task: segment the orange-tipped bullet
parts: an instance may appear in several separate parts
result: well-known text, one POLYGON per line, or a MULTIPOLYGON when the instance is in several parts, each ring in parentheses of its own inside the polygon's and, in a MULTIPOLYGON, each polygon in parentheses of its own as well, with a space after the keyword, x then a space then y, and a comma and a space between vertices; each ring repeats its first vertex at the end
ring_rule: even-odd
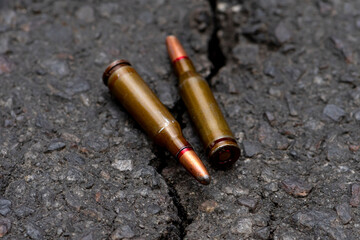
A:
POLYGON ((117 60, 110 64, 105 71, 103 75, 103 81, 109 88, 111 92, 130 114, 156 143, 163 147, 167 148, 173 156, 175 156, 188 172, 196 178, 201 183, 206 185, 210 183, 210 177, 208 172, 203 164, 190 145, 183 136, 179 124, 139 75, 126 60, 117 60))
POLYGON ((166 41, 168 52, 176 73, 179 78, 179 82, 180 94, 188 110, 190 116, 201 138, 209 158, 212 164, 217 167, 227 167, 234 163, 240 156, 240 149, 230 129, 227 124, 225 119, 216 101, 208 84, 196 71, 192 63, 179 41, 175 36, 167 36, 166 41))
POLYGON ((176 61, 181 59, 182 58, 188 58, 187 54, 180 43, 178 39, 174 36, 168 36, 166 39, 166 41, 168 52, 170 58, 172 63, 173 63, 176 61))

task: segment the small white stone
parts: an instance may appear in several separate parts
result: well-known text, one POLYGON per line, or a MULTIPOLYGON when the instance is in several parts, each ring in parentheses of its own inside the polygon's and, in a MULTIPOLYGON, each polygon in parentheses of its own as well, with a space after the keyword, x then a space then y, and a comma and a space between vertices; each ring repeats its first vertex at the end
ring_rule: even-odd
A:
POLYGON ((231 187, 227 186, 224 188, 224 192, 227 194, 232 195, 233 193, 233 189, 231 187))
POLYGON ((76 16, 78 19, 87 23, 90 23, 95 21, 94 11, 92 7, 90 6, 83 6, 76 12, 76 16))
POLYGON ((132 171, 133 167, 133 163, 132 160, 117 160, 113 162, 111 166, 119 170, 120 171, 132 171))
POLYGON ((349 167, 342 165, 341 164, 338 168, 338 172, 348 172, 349 171, 349 167))
POLYGON ((8 151, 6 148, 4 148, 0 150, 0 152, 3 158, 4 157, 7 155, 8 151))
POLYGON ((324 82, 323 78, 319 76, 315 76, 314 79, 314 83, 320 85, 324 84, 324 82))
POLYGON ((240 5, 235 5, 233 6, 232 6, 231 10, 233 11, 231 12, 237 13, 241 11, 242 10, 242 6, 240 5))
POLYGON ((238 220, 237 225, 232 228, 231 231, 236 234, 243 234, 250 235, 252 232, 252 224, 253 226, 251 219, 247 218, 243 218, 238 220))
POLYGON ((217 10, 220 12, 225 12, 228 7, 226 3, 218 3, 217 6, 217 10))
POLYGON ((88 107, 90 106, 90 100, 88 96, 86 94, 82 93, 81 95, 80 93, 80 98, 83 104, 88 107))
POLYGON ((5 102, 4 107, 7 107, 11 109, 13 105, 13 100, 14 99, 10 98, 5 102))
POLYGON ((35 178, 34 175, 28 175, 24 177, 26 182, 30 182, 31 181, 35 178))

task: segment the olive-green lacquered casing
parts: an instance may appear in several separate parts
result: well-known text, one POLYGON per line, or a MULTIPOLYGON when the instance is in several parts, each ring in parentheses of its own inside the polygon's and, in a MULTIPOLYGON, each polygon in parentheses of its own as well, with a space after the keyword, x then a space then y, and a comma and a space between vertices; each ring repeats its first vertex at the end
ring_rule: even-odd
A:
POLYGON ((143 80, 131 65, 124 61, 122 64, 119 64, 117 69, 113 70, 107 81, 107 84, 112 94, 123 106, 153 140, 159 145, 168 149, 172 155, 176 156, 179 150, 185 146, 189 145, 182 135, 180 125, 143 80))
POLYGON ((177 74, 179 78, 179 85, 181 97, 185 104, 192 120, 197 130, 206 149, 209 158, 214 166, 228 166, 235 162, 240 157, 240 150, 234 137, 220 109, 208 84, 196 71, 190 59, 184 57, 173 62, 177 74))
POLYGON ((123 106, 153 140, 159 145, 168 149, 172 155, 176 157, 186 170, 201 183, 206 185, 210 183, 210 177, 204 165, 188 143, 183 137, 179 123, 174 118, 166 108, 129 63, 125 60, 119 60, 110 64, 104 73, 103 80, 110 90, 112 94, 123 106))

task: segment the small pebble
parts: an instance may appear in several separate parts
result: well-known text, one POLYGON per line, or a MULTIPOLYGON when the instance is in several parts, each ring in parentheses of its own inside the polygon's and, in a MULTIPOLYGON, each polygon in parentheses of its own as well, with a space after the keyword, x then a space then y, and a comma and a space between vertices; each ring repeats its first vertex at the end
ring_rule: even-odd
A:
POLYGON ((258 205, 259 201, 256 199, 249 197, 241 197, 237 199, 237 202, 241 205, 246 207, 249 208, 250 211, 254 211, 258 205))
POLYGON ((35 212, 34 210, 28 207, 24 206, 22 206, 18 207, 18 208, 14 210, 16 216, 20 218, 26 217, 30 215, 35 212))
POLYGON ((147 207, 147 212, 152 215, 158 214, 160 211, 161 213, 161 209, 159 205, 156 204, 152 204, 147 207))
POLYGON ((268 76, 273 77, 275 77, 276 69, 270 62, 271 61, 267 62, 268 63, 264 64, 264 68, 263 73, 268 76))
POLYGON ((46 117, 40 114, 39 113, 35 119, 35 126, 39 128, 47 130, 51 130, 53 129, 53 125, 46 119, 46 117))
POLYGON ((278 98, 282 96, 282 92, 279 88, 271 86, 269 89, 269 94, 274 97, 278 97, 278 98))
POLYGON ((200 211, 210 213, 214 211, 218 205, 216 201, 212 200, 206 200, 205 202, 201 203, 201 205, 199 207, 200 211))
POLYGON ((64 140, 76 143, 79 143, 80 141, 80 139, 76 136, 70 133, 64 132, 61 135, 62 139, 64 139, 64 140))
POLYGON ((284 150, 288 149, 288 148, 290 144, 289 140, 286 138, 282 137, 276 140, 276 148, 280 150, 284 150))
POLYGON ((111 165, 113 167, 119 170, 120 171, 132 171, 133 169, 133 164, 132 160, 118 160, 114 161, 111 165))
POLYGON ((70 192, 66 192, 65 195, 65 200, 68 205, 72 207, 77 211, 81 211, 80 210, 82 206, 82 200, 79 196, 75 195, 70 192))
POLYGON ((342 223, 345 224, 349 223, 352 218, 350 210, 350 207, 348 203, 343 203, 341 204, 336 206, 335 208, 338 215, 342 223))
POLYGON ((13 125, 13 121, 8 119, 5 119, 4 123, 4 127, 9 127, 13 125))
POLYGON ((242 5, 238 4, 240 5, 235 5, 231 7, 232 12, 237 13, 239 13, 242 9, 242 5))
POLYGON ((324 79, 320 76, 315 76, 313 80, 315 84, 319 85, 323 85, 325 83, 324 79))
POLYGON ((65 155, 64 158, 69 163, 75 165, 84 165, 85 163, 85 159, 79 155, 75 153, 69 153, 65 155))
POLYGON ((4 199, 0 199, 0 214, 4 216, 8 215, 6 214, 9 213, 11 209, 10 210, 11 205, 11 201, 4 199))
POLYGON ((228 4, 224 2, 219 2, 216 7, 218 9, 216 10, 223 13, 226 12, 227 8, 228 8, 228 4))
POLYGON ((261 228, 255 232, 255 236, 260 239, 263 240, 269 239, 270 231, 269 227, 264 227, 262 228, 261 228))
POLYGON ((276 121, 275 117, 272 112, 266 111, 264 114, 264 115, 266 119, 269 123, 271 126, 275 125, 275 121, 276 121))
POLYGON ((109 146, 108 140, 102 137, 96 137, 96 138, 89 136, 86 140, 86 145, 92 149, 93 150, 97 152, 102 152, 106 150, 109 146))
POLYGON ((76 17, 80 20, 87 23, 91 23, 94 22, 95 19, 94 12, 93 8, 89 6, 82 6, 76 13, 76 17))
POLYGON ((275 29, 275 36, 277 40, 280 44, 282 44, 290 40, 292 36, 291 33, 286 26, 284 22, 280 22, 275 29))
POLYGON ((280 187, 286 192, 291 195, 295 197, 306 197, 310 192, 312 188, 313 187, 309 184, 299 179, 295 178, 290 178, 285 180, 280 183, 280 187))
POLYGON ((90 105, 90 98, 85 94, 80 94, 80 98, 82 103, 87 107, 91 106, 90 105))
POLYGON ((70 73, 70 69, 68 64, 67 61, 63 60, 53 59, 46 59, 43 63, 42 61, 42 65, 44 69, 45 70, 51 74, 55 76, 61 77, 65 77, 66 76, 70 73))
POLYGON ((359 110, 355 112, 354 117, 357 121, 360 121, 360 110, 359 110))
POLYGON ((118 240, 130 238, 134 237, 135 235, 132 229, 128 225, 124 225, 119 227, 111 234, 111 240, 118 240))
POLYGON ((244 140, 242 144, 243 144, 244 153, 245 157, 252 157, 262 152, 262 148, 260 144, 261 143, 245 140, 244 140))
POLYGON ((28 224, 24 227, 26 228, 26 233, 30 238, 35 240, 39 240, 43 239, 43 236, 41 232, 38 228, 39 227, 37 227, 32 224, 28 224))
POLYGON ((236 223, 236 225, 231 228, 231 232, 237 234, 243 234, 250 235, 252 232, 252 225, 253 227, 252 220, 249 218, 240 218, 236 223))
POLYGON ((0 217, 0 237, 2 237, 8 233, 11 227, 11 223, 10 219, 2 217, 0 217))
POLYGON ((55 140, 51 142, 47 148, 45 152, 46 153, 48 153, 56 150, 60 150, 66 147, 66 144, 63 142, 59 140, 55 140))
POLYGON ((84 80, 74 79, 75 83, 70 86, 69 87, 65 89, 65 93, 71 96, 75 95, 76 94, 85 92, 89 90, 90 88, 90 86, 88 82, 84 80))
POLYGON ((357 152, 360 148, 360 145, 349 145, 349 150, 353 152, 357 152))
POLYGON ((348 153, 347 149, 344 147, 337 145, 339 144, 333 143, 329 143, 325 150, 325 151, 327 159, 332 162, 341 161, 346 161, 348 153))
POLYGON ((0 75, 4 73, 10 73, 12 69, 12 64, 6 59, 8 58, 2 57, 0 55, 0 75))
POLYGON ((274 192, 278 191, 279 188, 277 183, 273 182, 266 184, 264 187, 265 190, 269 191, 274 192))
POLYGON ((358 207, 360 204, 360 185, 356 184, 353 184, 351 187, 351 194, 350 205, 354 207, 358 207))
POLYGON ((240 45, 240 44, 234 47, 232 52, 234 57, 240 65, 247 66, 249 66, 254 65, 257 61, 259 51, 259 47, 256 45, 240 45))
POLYGON ((338 122, 339 120, 340 122, 341 118, 345 116, 345 111, 341 108, 337 106, 332 104, 327 104, 329 105, 326 105, 322 113, 331 119, 338 122))
POLYGON ((285 96, 288 106, 290 114, 290 116, 294 116, 292 117, 298 116, 298 111, 296 110, 292 100, 290 94, 286 93, 285 96))
POLYGON ((293 215, 293 219, 294 221, 297 225, 305 227, 309 229, 313 229, 313 228, 322 224, 325 226, 330 222, 336 219, 333 215, 332 213, 315 210, 310 209, 310 210, 301 211, 293 215))

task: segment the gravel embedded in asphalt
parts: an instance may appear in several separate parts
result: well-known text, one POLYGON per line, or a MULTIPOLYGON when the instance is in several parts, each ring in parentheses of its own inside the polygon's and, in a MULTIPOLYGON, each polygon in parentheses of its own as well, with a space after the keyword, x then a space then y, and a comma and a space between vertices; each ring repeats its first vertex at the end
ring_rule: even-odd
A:
POLYGON ((360 102, 358 52, 360 2, 356 1, 282 1, 234 1, 228 0, 144 1, 136 0, 126 4, 107 1, 15 1, 0 1, 0 75, 1 79, 0 102, 0 235, 4 239, 240 239, 359 239, 360 192, 359 187, 359 136, 360 102), (154 145, 135 122, 111 96, 100 78, 110 61, 121 58, 128 60, 180 122, 185 136, 204 161, 212 177, 212 183, 205 187, 194 181, 170 155, 154 145), (199 139, 178 93, 177 82, 166 52, 165 37, 170 34, 177 35, 200 73, 207 79, 221 108, 241 147, 243 155, 231 169, 222 172, 211 168, 199 139))

